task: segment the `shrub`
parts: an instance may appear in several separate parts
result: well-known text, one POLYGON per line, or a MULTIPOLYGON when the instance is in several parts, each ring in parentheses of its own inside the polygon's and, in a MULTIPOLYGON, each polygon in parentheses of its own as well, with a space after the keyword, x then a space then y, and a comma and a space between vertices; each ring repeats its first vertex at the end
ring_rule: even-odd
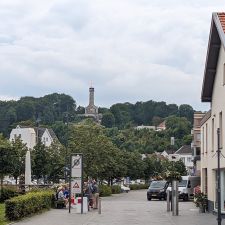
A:
POLYGON ((99 186, 100 190, 100 196, 103 197, 110 196, 112 193, 111 187, 110 187, 106 185, 101 185, 99 186))
POLYGON ((16 196, 18 196, 18 194, 16 190, 17 189, 11 188, 2 188, 0 191, 0 202, 2 203, 6 200, 16 196))
POLYGON ((117 185, 113 185, 112 187, 111 185, 112 194, 117 194, 121 193, 121 186, 117 185))
POLYGON ((194 194, 194 202, 197 208, 198 207, 205 207, 206 209, 208 201, 207 196, 207 195, 202 192, 198 192, 194 194))
POLYGON ((16 197, 13 198, 5 201, 6 211, 6 217, 10 220, 16 220, 20 219, 29 215, 40 211, 44 209, 48 209, 51 208, 52 202, 52 198, 53 192, 49 191, 39 191, 41 192, 30 193, 16 197))
POLYGON ((146 184, 132 184, 129 186, 131 190, 135 190, 144 189, 148 189, 148 186, 150 185, 146 184))

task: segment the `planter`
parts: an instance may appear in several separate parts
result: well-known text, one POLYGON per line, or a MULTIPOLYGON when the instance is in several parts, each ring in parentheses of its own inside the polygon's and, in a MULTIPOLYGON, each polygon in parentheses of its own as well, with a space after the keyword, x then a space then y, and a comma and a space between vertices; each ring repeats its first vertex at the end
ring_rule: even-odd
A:
POLYGON ((205 213, 206 211, 206 207, 201 205, 199 207, 199 213, 205 213))

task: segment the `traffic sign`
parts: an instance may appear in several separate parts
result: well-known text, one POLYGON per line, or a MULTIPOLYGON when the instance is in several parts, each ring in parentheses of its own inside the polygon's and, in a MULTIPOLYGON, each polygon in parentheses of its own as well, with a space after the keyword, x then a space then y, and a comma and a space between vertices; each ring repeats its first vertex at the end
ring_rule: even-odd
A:
POLYGON ((79 155, 74 155, 76 156, 72 156, 71 165, 71 177, 81 177, 82 165, 82 157, 79 155))
POLYGON ((71 190, 72 194, 81 194, 81 179, 75 179, 71 181, 71 190))

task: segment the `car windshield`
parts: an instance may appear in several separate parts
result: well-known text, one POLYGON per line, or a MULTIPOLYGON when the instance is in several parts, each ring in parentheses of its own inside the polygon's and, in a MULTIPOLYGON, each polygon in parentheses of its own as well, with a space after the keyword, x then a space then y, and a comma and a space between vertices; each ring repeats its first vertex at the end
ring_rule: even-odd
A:
POLYGON ((178 183, 178 187, 186 187, 187 185, 187 180, 182 180, 178 183))
MULTIPOLYGON (((182 180, 178 183, 178 187, 186 187, 187 185, 187 180, 182 180)), ((171 183, 170 182, 169 187, 171 187, 171 183)))
POLYGON ((164 188, 166 183, 166 181, 154 181, 150 184, 150 188, 164 188))

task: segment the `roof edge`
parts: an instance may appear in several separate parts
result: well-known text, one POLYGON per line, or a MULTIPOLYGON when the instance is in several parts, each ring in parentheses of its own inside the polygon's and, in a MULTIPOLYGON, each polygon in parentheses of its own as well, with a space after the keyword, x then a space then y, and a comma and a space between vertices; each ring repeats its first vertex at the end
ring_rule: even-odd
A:
POLYGON ((221 42, 223 44, 224 50, 225 48, 225 34, 222 26, 218 15, 220 13, 215 13, 214 11, 213 15, 213 19, 215 23, 217 29, 221 42))

